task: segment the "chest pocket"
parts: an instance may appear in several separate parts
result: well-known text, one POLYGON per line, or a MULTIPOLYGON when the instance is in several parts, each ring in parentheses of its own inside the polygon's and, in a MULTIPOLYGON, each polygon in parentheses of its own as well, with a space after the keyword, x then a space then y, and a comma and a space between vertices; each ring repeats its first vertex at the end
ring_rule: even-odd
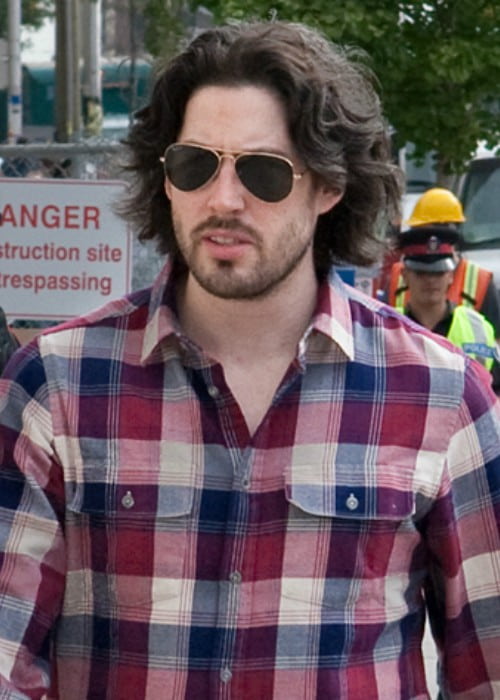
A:
POLYGON ((295 551, 285 551, 284 571, 289 573, 282 581, 283 609, 290 608, 294 615, 307 615, 313 619, 317 613, 333 622, 344 623, 348 615, 367 622, 390 617, 398 618, 408 607, 408 576, 414 551, 421 539, 413 521, 415 498, 412 488, 412 472, 406 468, 383 464, 375 464, 370 466, 334 465, 330 474, 321 473, 316 465, 294 465, 286 474, 286 497, 289 503, 288 541, 295 551))
POLYGON ((83 469, 84 480, 73 487, 67 509, 66 536, 68 543, 68 568, 66 602, 77 606, 84 600, 103 613, 118 606, 142 606, 171 601, 180 596, 186 569, 191 538, 195 539, 192 526, 196 491, 194 483, 195 470, 190 463, 184 466, 177 464, 171 473, 167 470, 161 484, 147 484, 148 470, 135 465, 133 470, 120 466, 120 480, 115 479, 116 469, 113 464, 99 464, 83 469))
MULTIPOLYGON (((311 478, 316 467, 294 467, 293 474, 289 472, 286 482, 286 490, 287 500, 306 513, 322 517, 347 519, 351 521, 358 519, 400 521, 410 516, 414 509, 415 498, 413 493, 410 474, 404 474, 404 470, 393 466, 377 465, 376 470, 384 474, 385 485, 372 486, 354 479, 351 484, 329 482, 311 478), (391 479, 391 473, 398 472, 396 481, 391 479)), ((348 471, 348 467, 340 467, 340 471, 348 471)))

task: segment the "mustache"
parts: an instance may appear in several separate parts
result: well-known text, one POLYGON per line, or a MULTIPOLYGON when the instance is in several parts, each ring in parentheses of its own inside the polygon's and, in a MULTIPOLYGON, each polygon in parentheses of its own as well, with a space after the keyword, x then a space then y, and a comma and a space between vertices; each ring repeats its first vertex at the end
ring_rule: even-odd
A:
POLYGON ((216 216, 211 216, 196 226, 193 230, 193 234, 199 234, 207 230, 215 228, 228 231, 232 231, 236 230, 243 231, 248 234, 254 239, 258 239, 259 237, 256 231, 251 227, 243 223, 237 218, 224 218, 216 216))

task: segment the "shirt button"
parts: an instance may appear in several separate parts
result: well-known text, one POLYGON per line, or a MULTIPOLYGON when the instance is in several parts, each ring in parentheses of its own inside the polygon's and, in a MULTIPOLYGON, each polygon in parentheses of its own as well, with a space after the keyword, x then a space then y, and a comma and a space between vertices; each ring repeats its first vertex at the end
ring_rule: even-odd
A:
POLYGON ((135 501, 131 492, 132 491, 127 491, 121 500, 122 506, 127 509, 131 508, 135 505, 135 501))
POLYGON ((216 386, 213 385, 208 387, 208 394, 214 399, 218 397, 220 393, 219 390, 216 386))
POLYGON ((235 585, 237 585, 241 583, 242 579, 241 573, 239 571, 235 571, 231 573, 229 578, 231 583, 235 585))
POLYGON ((346 500, 346 505, 348 509, 352 511, 356 510, 359 506, 359 501, 353 493, 352 492, 346 500))
POLYGON ((232 677, 232 673, 230 669, 226 667, 221 670, 220 674, 221 682, 226 683, 230 681, 232 677))
POLYGON ((250 486, 250 479, 248 478, 244 478, 242 481, 243 488, 248 489, 250 486))

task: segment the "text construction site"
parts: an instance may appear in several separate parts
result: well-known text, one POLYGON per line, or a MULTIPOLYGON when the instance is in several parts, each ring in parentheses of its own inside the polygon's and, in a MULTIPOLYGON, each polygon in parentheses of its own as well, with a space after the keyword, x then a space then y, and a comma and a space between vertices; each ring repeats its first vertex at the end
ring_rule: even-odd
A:
POLYGON ((0 288, 2 292, 2 305, 9 318, 61 320, 85 313, 113 298, 130 291, 131 265, 131 238, 123 221, 114 213, 113 206, 123 191, 124 183, 113 181, 98 181, 2 179, 0 183, 0 288))

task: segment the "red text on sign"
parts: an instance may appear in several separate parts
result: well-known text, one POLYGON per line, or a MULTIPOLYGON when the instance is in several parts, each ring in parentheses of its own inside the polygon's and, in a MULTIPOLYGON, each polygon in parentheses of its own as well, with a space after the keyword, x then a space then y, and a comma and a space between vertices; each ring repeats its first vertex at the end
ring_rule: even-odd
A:
POLYGON ((122 250, 117 247, 112 247, 108 244, 101 243, 95 247, 89 247, 87 251, 87 260, 90 262, 119 262, 122 257, 122 250))
POLYGON ((25 228, 29 227, 55 229, 53 228, 96 230, 100 229, 100 211, 98 207, 87 205, 83 206, 77 205, 68 205, 60 206, 52 204, 41 206, 37 204, 21 204, 16 206, 6 203, 0 213, 0 226, 10 225, 15 228, 25 228))

